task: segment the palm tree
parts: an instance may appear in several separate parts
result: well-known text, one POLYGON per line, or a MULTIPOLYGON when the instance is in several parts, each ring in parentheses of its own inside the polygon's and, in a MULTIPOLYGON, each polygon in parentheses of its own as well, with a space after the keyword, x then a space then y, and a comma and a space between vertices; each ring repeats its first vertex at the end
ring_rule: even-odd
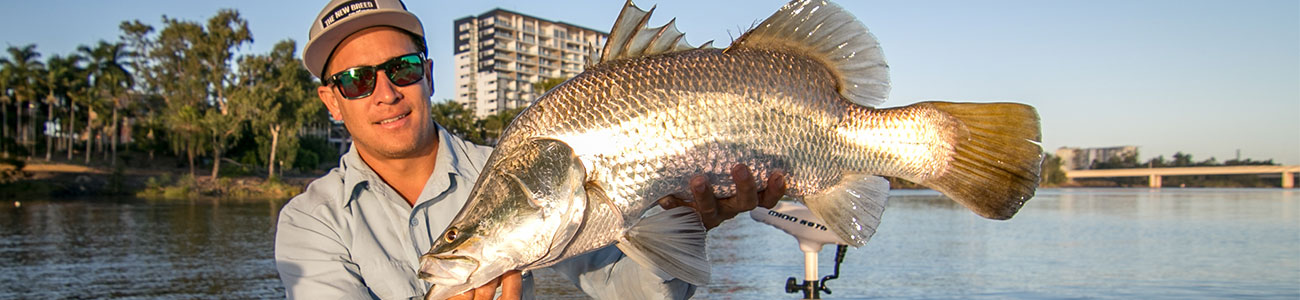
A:
MULTIPOLYGON (((8 141, 9 137, 8 118, 8 104, 12 102, 11 91, 13 73, 11 69, 7 67, 0 67, 0 153, 7 157, 9 156, 8 141)), ((6 62, 6 59, 0 57, 0 63, 6 62)))
MULTIPOLYGON (((69 75, 72 81, 65 85, 68 104, 68 109, 67 113, 69 125, 66 130, 67 158, 69 161, 72 159, 76 141, 78 137, 73 133, 76 129, 76 118, 79 104, 84 107, 88 101, 92 101, 90 81, 89 70, 78 65, 69 75)), ((76 55, 78 62, 85 62, 85 57, 76 55)), ((86 137, 87 146, 91 142, 89 135, 82 135, 86 137)), ((89 162, 88 155, 85 163, 89 162)), ((86 110, 88 114, 90 110, 86 110)))
POLYGON ((482 137, 480 132, 476 127, 476 121, 472 112, 461 104, 448 99, 441 102, 433 104, 431 108, 431 113, 436 123, 437 123, 450 132, 463 138, 479 144, 485 144, 486 142, 482 137))
POLYGON ((515 117, 525 109, 525 107, 520 107, 501 111, 496 114, 488 116, 478 122, 480 127, 483 131, 482 135, 487 145, 495 145, 507 126, 512 122, 515 117))
MULTIPOLYGON (((84 81, 79 64, 83 61, 83 57, 74 54, 64 57, 54 55, 47 62, 47 71, 44 77, 44 84, 48 93, 46 98, 47 110, 47 122, 55 122, 54 113, 56 106, 65 106, 61 103, 67 103, 68 111, 72 111, 69 94, 80 81, 84 81)), ((53 139, 55 135, 69 135, 71 127, 60 129, 58 133, 46 135, 46 147, 45 160, 49 161, 52 155, 53 139)))
POLYGON ((112 116, 109 128, 110 133, 111 165, 116 165, 117 149, 118 140, 120 136, 118 120, 118 111, 122 107, 125 93, 134 85, 134 81, 123 65, 126 59, 133 54, 125 50, 125 46, 120 43, 109 43, 101 40, 95 48, 91 49, 86 46, 79 47, 80 52, 88 52, 91 61, 88 69, 94 78, 93 86, 110 99, 112 116))
MULTIPOLYGON (((5 79, 10 90, 11 100, 17 107, 17 125, 21 143, 25 144, 29 142, 29 136, 32 130, 23 126, 22 115, 22 105, 26 102, 34 101, 38 83, 37 75, 44 66, 38 59, 41 53, 36 52, 36 44, 31 44, 21 47, 8 46, 7 51, 10 57, 6 59, 0 57, 0 66, 7 70, 5 79)), ((28 104, 29 113, 33 106, 28 104)))

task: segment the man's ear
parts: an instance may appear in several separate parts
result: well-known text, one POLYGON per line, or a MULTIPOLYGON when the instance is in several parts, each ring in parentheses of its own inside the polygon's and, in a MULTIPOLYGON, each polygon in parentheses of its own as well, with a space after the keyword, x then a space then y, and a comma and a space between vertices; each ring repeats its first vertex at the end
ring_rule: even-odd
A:
POLYGON ((424 64, 426 81, 430 91, 429 93, 430 97, 436 92, 434 85, 433 75, 432 70, 433 61, 428 58, 424 64))
POLYGON ((339 121, 343 121, 343 116, 341 115, 341 111, 338 106, 337 97, 335 97, 335 89, 328 86, 318 86, 317 89, 318 98, 322 101, 329 111, 332 119, 339 121))

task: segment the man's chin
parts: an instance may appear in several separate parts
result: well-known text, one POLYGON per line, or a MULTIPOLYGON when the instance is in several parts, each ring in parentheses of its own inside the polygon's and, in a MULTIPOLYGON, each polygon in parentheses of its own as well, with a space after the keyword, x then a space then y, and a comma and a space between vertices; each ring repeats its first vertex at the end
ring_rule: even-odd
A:
POLYGON ((359 150, 370 153, 378 158, 389 159, 398 159, 419 157, 427 154, 435 148, 432 146, 434 142, 430 141, 428 146, 421 147, 416 141, 415 137, 389 135, 384 137, 385 141, 374 142, 358 141, 354 141, 359 150))

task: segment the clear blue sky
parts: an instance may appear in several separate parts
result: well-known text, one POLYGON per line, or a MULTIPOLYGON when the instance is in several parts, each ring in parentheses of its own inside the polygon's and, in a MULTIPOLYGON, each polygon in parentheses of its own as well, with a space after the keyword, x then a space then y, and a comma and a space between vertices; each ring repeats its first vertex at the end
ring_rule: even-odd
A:
MULTIPOLYGON (((1207 1, 1102 1, 842 1, 842 5, 855 14, 880 40, 892 69, 893 93, 884 106, 898 106, 926 100, 973 101, 1013 101, 1037 106, 1043 121, 1044 148, 1050 151, 1062 146, 1092 146, 1139 145, 1142 159, 1184 151, 1199 160, 1215 157, 1220 161, 1234 158, 1239 149, 1243 158, 1271 159, 1286 164, 1300 164, 1300 0, 1207 1)), ((246 53, 266 53, 278 40, 294 38, 300 47, 305 41, 309 24, 326 1, 248 0, 218 1, 120 0, 10 1, 0 13, 0 40, 6 47, 35 43, 44 57, 72 52, 78 45, 118 39, 120 21, 137 19, 159 27, 161 15, 203 22, 220 8, 237 8, 253 29, 255 43, 242 49, 246 53)), ((499 7, 607 31, 623 2, 616 0, 588 1, 438 1, 408 0, 407 6, 422 18, 436 65, 437 100, 452 98, 451 20, 499 7)), ((693 45, 713 39, 722 47, 749 26, 773 13, 785 0, 719 1, 643 0, 641 6, 657 5, 655 26, 674 17, 693 45)))

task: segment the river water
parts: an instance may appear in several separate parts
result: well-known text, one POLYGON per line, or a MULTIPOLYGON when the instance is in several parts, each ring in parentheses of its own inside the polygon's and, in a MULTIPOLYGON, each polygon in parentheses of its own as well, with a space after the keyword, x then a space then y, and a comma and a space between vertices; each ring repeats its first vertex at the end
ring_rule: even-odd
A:
MULTIPOLYGON (((830 281, 828 299, 895 298, 920 299, 1177 299, 1204 298, 1259 299, 1300 299, 1300 190, 1262 189, 1043 189, 1010 221, 985 220, 931 191, 893 191, 879 231, 865 247, 848 250, 839 279, 830 281)), ((283 292, 272 262, 275 217, 283 202, 226 200, 152 201, 126 198, 61 200, 6 199, 0 206, 0 299, 105 298, 191 299, 196 298, 283 298, 283 292)), ((697 299, 751 299, 798 298, 783 289, 786 277, 803 275, 803 257, 793 238, 743 215, 710 232, 710 257, 713 262, 712 284, 697 291, 697 299)), ((577 292, 546 271, 539 271, 539 298, 572 298, 577 292)), ((832 272, 833 246, 821 251, 822 275, 832 272)))

